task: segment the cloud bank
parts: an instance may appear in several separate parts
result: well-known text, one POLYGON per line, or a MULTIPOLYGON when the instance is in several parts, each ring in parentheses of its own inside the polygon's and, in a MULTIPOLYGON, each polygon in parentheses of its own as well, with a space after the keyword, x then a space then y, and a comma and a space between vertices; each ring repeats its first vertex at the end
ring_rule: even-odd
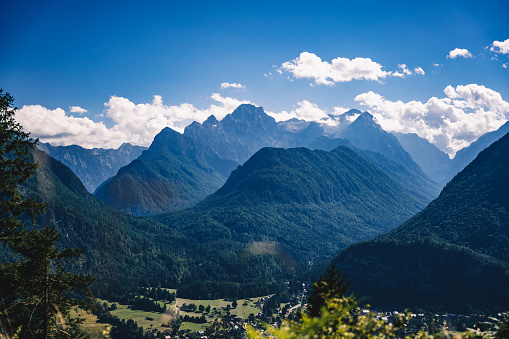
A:
POLYGON ((149 146, 153 140, 154 136, 167 126, 182 133, 187 125, 194 121, 203 122, 209 115, 214 115, 219 119, 230 113, 242 103, 251 103, 247 101, 242 101, 228 97, 222 97, 219 93, 215 93, 210 96, 217 104, 212 104, 204 109, 199 109, 188 103, 177 105, 164 105, 161 96, 155 95, 151 103, 135 104, 126 98, 114 96, 106 103, 104 115, 114 122, 113 127, 109 128, 102 122, 95 122, 86 117, 74 117, 67 115, 63 109, 59 108, 51 110, 39 105, 23 106, 16 114, 16 119, 33 138, 38 138, 43 142, 48 142, 55 146, 76 144, 88 148, 118 148, 124 141, 136 145, 149 146))
POLYGON ((380 81, 385 78, 390 76, 399 77, 404 77, 408 75, 417 74, 424 75, 424 71, 419 67, 415 68, 415 73, 409 70, 405 64, 398 65, 398 70, 394 71, 395 72, 382 70, 382 65, 368 58, 361 58, 359 57, 352 59, 337 57, 330 62, 324 61, 314 53, 302 52, 298 58, 286 62, 282 64, 281 68, 277 69, 278 73, 281 74, 283 70, 292 74, 294 78, 301 79, 303 78, 315 80, 313 85, 323 85, 332 86, 336 83, 341 82, 348 82, 354 80, 380 81))
MULTIPOLYGON (((150 103, 135 104, 126 98, 113 96, 105 104, 104 116, 113 121, 113 127, 108 127, 102 122, 95 122, 84 116, 75 117, 60 108, 53 110, 38 105, 24 106, 16 113, 16 118, 32 136, 55 145, 65 145, 76 144, 86 147, 116 148, 125 142, 149 147, 155 135, 165 127, 169 127, 180 132, 193 121, 203 122, 209 115, 214 115, 220 120, 233 111, 242 103, 252 103, 214 93, 210 97, 215 101, 208 108, 200 109, 189 103, 177 105, 165 105, 161 96, 156 95, 150 103)), ((385 130, 406 133, 415 133, 433 143, 440 149, 452 156, 460 149, 467 146, 481 135, 497 129, 509 119, 509 103, 504 100, 498 92, 477 84, 454 87, 448 85, 444 90, 445 96, 441 98, 433 97, 424 102, 418 101, 391 101, 378 94, 371 91, 357 95, 354 100, 371 112, 385 130)), ((337 117, 346 112, 347 108, 336 106, 331 109, 323 108, 307 100, 300 100, 290 111, 266 112, 278 121, 288 120, 294 118, 321 123, 334 128, 340 121, 353 120, 354 116, 343 119, 337 117)))
POLYGON ((427 102, 413 101, 407 102, 387 100, 382 96, 372 91, 358 95, 354 100, 367 107, 375 117, 385 130, 406 133, 415 133, 433 143, 440 149, 452 156, 460 149, 467 146, 481 135, 497 129, 509 119, 509 103, 503 100, 498 92, 477 84, 470 84, 465 86, 447 86, 444 90, 446 97, 442 98, 431 97, 427 102))

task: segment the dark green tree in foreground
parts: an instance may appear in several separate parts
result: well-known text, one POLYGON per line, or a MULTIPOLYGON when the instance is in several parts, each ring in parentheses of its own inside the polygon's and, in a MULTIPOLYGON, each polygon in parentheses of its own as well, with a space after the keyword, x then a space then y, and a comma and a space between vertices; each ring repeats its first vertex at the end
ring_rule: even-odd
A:
POLYGON ((309 316, 314 317, 320 316, 321 309, 325 304, 326 300, 332 298, 340 298, 346 295, 349 288, 350 282, 346 280, 346 276, 341 274, 333 265, 332 267, 328 268, 324 277, 320 276, 318 280, 313 283, 313 290, 308 300, 307 308, 309 316))
POLYGON ((88 310, 91 306, 91 295, 88 288, 95 279, 86 275, 67 272, 63 263, 81 254, 81 250, 66 249, 60 250, 56 245, 61 236, 54 226, 37 227, 29 222, 35 223, 34 218, 43 212, 45 206, 34 199, 23 197, 19 190, 19 185, 25 182, 35 173, 37 166, 31 159, 31 152, 38 141, 31 138, 14 119, 16 108, 10 108, 14 98, 0 89, 0 241, 4 247, 3 251, 7 259, 0 262, 0 337, 37 338, 82 338, 86 336, 79 329, 80 319, 71 317, 71 310, 81 307, 88 310))

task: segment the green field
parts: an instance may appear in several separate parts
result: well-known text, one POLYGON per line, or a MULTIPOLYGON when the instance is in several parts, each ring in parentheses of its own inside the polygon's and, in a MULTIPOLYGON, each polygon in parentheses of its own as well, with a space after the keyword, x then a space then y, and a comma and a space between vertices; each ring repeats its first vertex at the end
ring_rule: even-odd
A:
POLYGON ((78 315, 78 316, 85 319, 85 321, 82 325, 82 329, 87 333, 93 338, 102 339, 107 338, 105 335, 107 332, 108 334, 111 327, 110 325, 102 323, 97 323, 97 317, 92 314, 88 314, 84 311, 80 310, 80 311, 74 314, 78 315))
MULTIPOLYGON (((143 326, 145 331, 150 330, 163 331, 169 329, 161 325, 171 323, 179 317, 184 317, 186 314, 190 316, 197 317, 205 315, 208 323, 198 324, 186 321, 182 323, 181 329, 188 329, 194 331, 204 330, 212 324, 214 320, 219 319, 226 314, 227 305, 230 305, 230 314, 246 320, 251 313, 255 315, 262 310, 254 304, 264 297, 256 297, 258 298, 241 299, 237 301, 238 305, 235 309, 231 308, 232 302, 221 299, 207 300, 198 300, 178 298, 176 302, 171 303, 158 302, 162 305, 166 305, 168 309, 166 313, 149 312, 129 309, 128 305, 117 303, 117 309, 110 311, 111 314, 125 320, 131 319, 135 321, 139 326, 143 326), (210 305, 210 313, 198 312, 185 312, 178 309, 185 303, 186 305, 194 304, 198 307, 202 304, 205 308, 210 305)), ((84 311, 81 316, 86 319, 82 328, 94 338, 104 338, 103 332, 107 325, 97 323, 97 318, 93 315, 87 315, 84 311)), ((102 303, 107 302, 110 306, 113 302, 107 300, 97 299, 98 302, 102 303)))

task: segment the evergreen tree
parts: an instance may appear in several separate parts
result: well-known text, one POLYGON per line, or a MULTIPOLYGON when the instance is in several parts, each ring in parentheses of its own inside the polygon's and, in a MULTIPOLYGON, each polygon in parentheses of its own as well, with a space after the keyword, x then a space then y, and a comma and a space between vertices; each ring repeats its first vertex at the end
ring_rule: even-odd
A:
POLYGON ((313 283, 313 290, 309 298, 307 307, 308 313, 311 317, 315 317, 320 316, 321 309, 325 305, 325 301, 330 298, 339 298, 345 295, 348 291, 350 282, 346 280, 346 276, 341 274, 334 266, 328 268, 324 277, 320 276, 318 280, 313 283))
POLYGON ((30 138, 29 133, 24 132, 21 125, 15 122, 14 116, 17 108, 11 108, 13 98, 9 93, 5 93, 0 88, 0 187, 1 191, 0 200, 0 241, 4 246, 9 244, 14 233, 24 225, 20 219, 23 214, 27 214, 28 217, 33 218, 44 210, 44 204, 38 202, 33 198, 27 198, 23 197, 18 190, 18 186, 29 179, 35 173, 37 166, 31 160, 31 152, 38 141, 30 138))
POLYGON ((67 273, 63 262, 81 254, 81 250, 66 249, 60 250, 55 246, 61 236, 54 226, 37 227, 29 225, 26 219, 33 219, 44 210, 44 205, 31 198, 24 198, 17 188, 33 175, 37 167, 31 159, 31 153, 37 142, 31 138, 14 119, 16 108, 10 108, 14 98, 0 89, 0 240, 9 259, 0 263, 0 337, 43 338, 82 338, 86 336, 79 329, 80 319, 71 317, 70 312, 73 308, 82 307, 88 309, 92 306, 88 301, 91 297, 88 287, 93 281, 92 277, 81 274, 67 273))

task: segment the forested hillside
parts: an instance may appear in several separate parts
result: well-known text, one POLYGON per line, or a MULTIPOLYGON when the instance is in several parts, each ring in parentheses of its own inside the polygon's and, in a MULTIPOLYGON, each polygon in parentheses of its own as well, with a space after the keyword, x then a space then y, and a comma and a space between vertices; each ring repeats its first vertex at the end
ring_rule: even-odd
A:
POLYGON ((92 290, 97 297, 131 291, 140 284, 175 286, 183 269, 179 259, 187 243, 184 236, 177 231, 169 229, 155 222, 126 215, 103 203, 88 192, 80 181, 68 167, 41 151, 35 149, 33 159, 40 164, 36 175, 21 189, 27 196, 36 196, 38 200, 48 204, 45 213, 37 219, 37 223, 42 225, 55 224, 62 235, 62 246, 85 249, 83 257, 73 268, 92 275, 97 278, 92 290))
POLYGON ((509 220, 507 212, 509 208, 509 184, 507 180, 509 173, 509 135, 506 135, 485 150, 447 185, 438 198, 422 211, 399 227, 375 240, 354 245, 341 253, 333 262, 343 270, 352 280, 352 288, 360 295, 368 295, 376 302, 414 306, 427 302, 465 310, 469 305, 482 307, 495 306, 504 307, 509 300, 509 291, 502 286, 509 286, 509 220))
POLYGON ((180 209, 191 206, 216 190, 222 185, 232 169, 236 166, 235 162, 221 159, 207 148, 198 147, 195 142, 179 133, 168 128, 164 128, 155 138, 150 148, 137 159, 119 170, 118 174, 104 183, 96 190, 95 195, 112 206, 124 212, 135 215, 148 215, 180 209))
MULTIPOLYGON (((220 190, 188 210, 153 217, 157 220, 191 237, 197 252, 206 254, 207 264, 202 266, 194 265, 196 271, 192 273, 193 285, 213 284, 230 281, 242 284, 247 284, 262 277, 268 282, 300 274, 350 244, 377 235, 394 227, 418 211, 420 207, 419 201, 372 163, 348 148, 340 147, 331 152, 313 151, 304 148, 288 149, 263 148, 234 172, 220 190), (264 254, 263 263, 258 256, 264 254)), ((196 285, 194 293, 202 287, 196 285)))

